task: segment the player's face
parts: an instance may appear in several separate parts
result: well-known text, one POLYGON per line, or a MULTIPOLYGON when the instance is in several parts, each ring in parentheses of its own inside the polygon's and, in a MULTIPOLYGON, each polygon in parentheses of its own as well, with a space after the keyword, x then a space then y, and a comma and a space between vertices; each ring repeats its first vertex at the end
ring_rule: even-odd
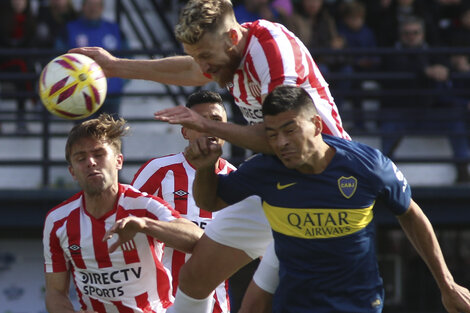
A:
POLYGON ((83 138, 75 143, 72 147, 69 170, 72 176, 79 184, 82 189, 89 195, 98 195, 114 186, 117 187, 118 179, 118 171, 122 168, 123 158, 122 154, 117 154, 114 150, 108 143, 91 138, 83 138))
POLYGON ((229 45, 227 40, 222 36, 218 36, 207 32, 198 43, 191 45, 183 44, 185 50, 188 55, 192 56, 203 72, 211 75, 213 80, 219 84, 223 88, 232 81, 236 70, 241 62, 241 58, 233 47, 229 45))
MULTIPOLYGON (((220 122, 227 122, 227 117, 226 112, 220 104, 214 103, 203 103, 195 105, 190 109, 198 113, 204 117, 208 119, 220 122)), ((193 141, 201 137, 208 137, 212 143, 223 145, 225 140, 216 137, 210 136, 207 134, 202 133, 192 129, 187 128, 183 128, 183 137, 189 141, 193 141)))
POLYGON ((310 168, 309 163, 316 151, 317 143, 317 127, 312 116, 305 113, 300 113, 292 110, 275 115, 268 115, 264 116, 264 121, 268 142, 276 155, 286 167, 301 171, 306 168, 310 168))

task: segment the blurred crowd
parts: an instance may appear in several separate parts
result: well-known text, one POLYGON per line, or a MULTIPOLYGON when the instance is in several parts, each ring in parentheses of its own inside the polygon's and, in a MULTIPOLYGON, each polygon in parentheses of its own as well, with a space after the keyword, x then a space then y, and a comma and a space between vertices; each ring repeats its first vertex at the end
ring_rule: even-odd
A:
MULTIPOLYGON (((322 73, 330 84, 336 102, 344 118, 352 122, 346 126, 351 130, 368 131, 363 115, 363 96, 347 96, 366 89, 371 80, 351 79, 355 73, 396 73, 395 79, 374 79, 375 86, 385 92, 379 97, 381 121, 377 124, 383 134, 382 147, 384 153, 392 157, 403 134, 413 130, 428 131, 439 129, 448 134, 459 168, 458 181, 468 181, 467 161, 470 155, 466 134, 468 130, 466 118, 470 107, 470 97, 451 92, 470 86, 470 59, 468 54, 445 54, 425 53, 431 47, 470 47, 470 0, 232 0, 239 23, 254 21, 261 18, 282 23, 299 37, 311 52, 322 73), (352 48, 368 49, 373 52, 376 47, 394 48, 401 54, 340 54, 341 50, 352 48), (326 54, 325 49, 337 49, 340 53, 326 54), (411 78, 401 77, 402 73, 412 73, 411 78), (440 121, 445 114, 452 120, 440 121), (339 74, 344 78, 335 78, 333 74, 339 74), (387 95, 386 90, 398 91, 387 95)), ((69 0, 37 0, 33 10, 30 0, 5 0, 0 2, 0 48, 44 48, 65 51, 73 47, 88 46, 101 46, 109 50, 119 50, 127 47, 127 42, 118 24, 103 18, 104 0, 84 0, 80 2, 69 0), (81 2, 81 7, 73 6, 81 2)), ((0 55, 0 72, 29 72, 34 65, 29 63, 28 58, 11 55, 0 55)), ((26 97, 19 97, 17 101, 17 133, 28 133, 24 117, 26 97)), ((109 96, 101 112, 119 114, 120 97, 109 96)), ((33 91, 35 87, 32 81, 15 80, 12 85, 18 91, 33 91)), ((121 94, 124 84, 121 79, 113 79, 109 84, 109 94, 121 94)), ((185 3, 167 1, 174 9, 175 3, 185 3)))

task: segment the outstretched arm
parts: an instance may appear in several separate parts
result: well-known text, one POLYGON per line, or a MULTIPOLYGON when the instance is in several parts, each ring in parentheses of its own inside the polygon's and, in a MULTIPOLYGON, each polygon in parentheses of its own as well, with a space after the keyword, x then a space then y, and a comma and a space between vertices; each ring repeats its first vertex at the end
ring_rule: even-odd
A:
POLYGON ((189 220, 183 218, 179 218, 170 222, 156 220, 149 218, 143 218, 132 216, 130 216, 117 221, 106 233, 103 240, 107 240, 111 238, 114 233, 118 234, 118 240, 109 247, 109 251, 112 252, 116 250, 119 246, 133 238, 137 232, 140 232, 158 239, 169 246, 186 253, 191 253, 198 239, 202 236, 203 232, 202 230, 189 220))
POLYGON ((438 285, 441 292, 442 300, 443 304, 447 311, 451 313, 464 312, 470 313, 470 292, 465 288, 457 284, 454 280, 446 264, 437 239, 431 224, 419 206, 412 200, 409 208, 406 213, 398 217, 399 222, 407 236, 419 254, 426 263, 438 285))
POLYGON ((179 124, 185 127, 220 138, 237 146, 257 152, 271 154, 273 153, 266 139, 265 131, 263 123, 252 125, 239 125, 231 123, 225 123, 205 118, 196 112, 183 106, 179 106, 159 111, 154 114, 155 119, 173 124, 179 124))
POLYGON ((127 59, 115 57, 101 47, 84 47, 82 48, 75 48, 68 51, 71 53, 80 53, 88 56, 95 60, 103 69, 107 77, 118 77, 128 79, 136 79, 149 80, 165 84, 169 84, 185 86, 201 86, 211 81, 204 76, 200 68, 191 56, 176 56, 150 60, 127 59))
POLYGON ((206 137, 201 137, 196 140, 191 142, 184 152, 186 158, 196 170, 195 178, 193 184, 193 195, 197 206, 202 209, 212 212, 217 211, 229 205, 217 196, 218 177, 214 170, 216 163, 222 153, 222 148, 220 144, 214 144, 206 137))

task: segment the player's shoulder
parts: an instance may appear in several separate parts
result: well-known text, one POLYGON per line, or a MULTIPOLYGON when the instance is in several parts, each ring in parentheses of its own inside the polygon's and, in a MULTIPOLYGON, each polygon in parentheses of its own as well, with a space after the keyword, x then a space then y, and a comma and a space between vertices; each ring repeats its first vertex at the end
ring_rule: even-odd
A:
POLYGON ((141 167, 141 169, 150 168, 159 168, 173 164, 183 162, 185 159, 183 153, 178 153, 174 154, 171 154, 163 156, 153 158, 149 160, 144 164, 141 167))
POLYGON ((276 167, 283 164, 275 157, 276 156, 260 153, 252 155, 239 165, 239 170, 248 171, 256 171, 271 170, 276 167))
POLYGON ((285 28, 282 24, 277 23, 262 19, 261 19, 254 22, 248 23, 243 24, 249 31, 249 37, 256 37, 259 42, 270 41, 275 38, 279 35, 284 34, 285 28))
POLYGON ((153 173, 160 169, 174 164, 181 163, 185 161, 184 155, 181 152, 176 154, 171 154, 159 157, 153 158, 144 163, 139 169, 134 176, 134 181, 145 172, 145 175, 149 175, 149 173, 153 173))
POLYGON ((80 207, 83 195, 83 191, 80 191, 75 194, 69 198, 65 200, 51 209, 50 209, 46 215, 46 219, 52 219, 57 220, 63 218, 67 216, 75 209, 80 207))
POLYGON ((379 150, 361 142, 357 141, 349 140, 341 138, 334 136, 323 134, 324 141, 331 146, 344 150, 348 156, 357 158, 362 159, 368 159, 375 162, 376 161, 384 156, 379 150))
POLYGON ((366 171, 373 175, 382 171, 382 170, 389 159, 385 156, 377 149, 363 143, 356 141, 352 141, 328 135, 323 135, 325 142, 336 149, 338 155, 342 157, 337 159, 344 160, 349 167, 353 167, 360 171, 366 171))

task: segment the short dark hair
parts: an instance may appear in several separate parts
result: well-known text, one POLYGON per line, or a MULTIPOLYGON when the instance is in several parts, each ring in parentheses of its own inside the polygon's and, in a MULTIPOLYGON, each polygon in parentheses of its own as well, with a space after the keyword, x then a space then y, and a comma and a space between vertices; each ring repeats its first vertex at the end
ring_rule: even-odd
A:
POLYGON ((219 93, 211 91, 206 90, 202 90, 193 93, 188 97, 186 105, 187 108, 191 108, 196 105, 203 103, 215 103, 219 104, 226 112, 226 109, 224 105, 223 100, 219 93))
POLYGON ((268 94, 263 103, 262 110, 263 115, 276 115, 280 113, 288 111, 293 110, 299 111, 305 108, 309 107, 316 111, 312 99, 306 90, 300 87, 296 86, 281 85, 281 86, 276 87, 273 91, 268 94))

